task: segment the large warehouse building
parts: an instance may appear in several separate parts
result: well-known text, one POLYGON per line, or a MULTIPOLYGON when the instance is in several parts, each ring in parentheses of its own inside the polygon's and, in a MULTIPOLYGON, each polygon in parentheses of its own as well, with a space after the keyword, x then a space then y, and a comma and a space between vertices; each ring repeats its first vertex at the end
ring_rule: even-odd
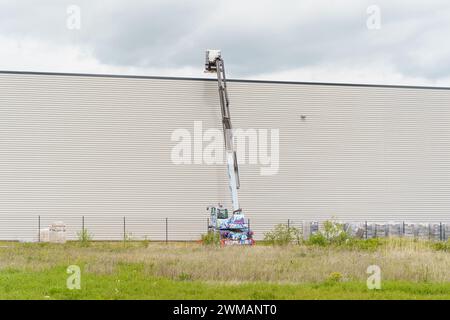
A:
MULTIPOLYGON (((179 240, 193 240, 206 231, 207 205, 230 201, 225 163, 208 163, 208 135, 222 128, 216 80, 153 77, 15 72, 0 72, 0 239, 36 239, 38 229, 52 221, 64 221, 72 238, 84 223, 97 239, 120 239, 124 234, 139 238, 179 240)), ((450 222, 450 89, 444 88, 228 80, 233 127, 242 129, 248 136, 248 143, 240 170, 240 202, 258 238, 275 224, 289 220, 294 225, 306 221, 321 221, 332 218, 345 221, 379 221, 450 222), (256 134, 257 142, 251 144, 252 134, 256 134)))

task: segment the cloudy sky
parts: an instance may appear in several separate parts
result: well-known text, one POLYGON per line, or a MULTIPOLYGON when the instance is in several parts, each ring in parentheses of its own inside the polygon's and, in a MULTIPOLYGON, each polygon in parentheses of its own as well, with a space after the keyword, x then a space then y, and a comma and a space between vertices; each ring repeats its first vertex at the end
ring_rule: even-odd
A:
POLYGON ((0 70, 15 70, 204 77, 202 70, 205 48, 220 48, 226 61, 228 76, 233 78, 335 82, 429 85, 450 86, 450 0, 369 1, 363 0, 316 1, 296 0, 269 1, 263 0, 193 0, 189 1, 171 0, 111 0, 107 1, 83 0, 39 0, 0 0, 0 70))

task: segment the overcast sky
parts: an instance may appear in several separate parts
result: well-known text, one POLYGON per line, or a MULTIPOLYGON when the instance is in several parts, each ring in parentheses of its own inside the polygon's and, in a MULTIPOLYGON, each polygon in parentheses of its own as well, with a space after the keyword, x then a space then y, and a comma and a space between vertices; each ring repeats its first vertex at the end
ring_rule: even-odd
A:
POLYGON ((169 0, 124 1, 66 0, 0 0, 0 70, 17 70, 203 77, 204 49, 209 48, 221 49, 226 62, 228 76, 234 78, 334 82, 433 85, 450 86, 450 0, 371 1, 357 0, 322 1, 288 0, 276 1, 256 0, 191 1, 169 0), (79 21, 76 8, 80 9, 79 21))

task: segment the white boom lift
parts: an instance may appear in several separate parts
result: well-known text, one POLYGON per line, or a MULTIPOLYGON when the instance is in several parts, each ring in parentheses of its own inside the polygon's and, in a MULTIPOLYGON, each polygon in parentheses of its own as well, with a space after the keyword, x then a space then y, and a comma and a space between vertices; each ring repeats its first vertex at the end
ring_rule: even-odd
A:
POLYGON ((205 72, 217 74, 219 98, 222 117, 222 123, 226 156, 229 185, 231 196, 233 211, 232 216, 228 218, 228 210, 222 207, 222 205, 215 206, 211 206, 207 208, 210 214, 210 220, 209 229, 214 232, 219 232, 221 241, 223 245, 238 244, 251 245, 255 243, 252 237, 252 231, 250 231, 239 204, 238 193, 240 186, 239 171, 236 152, 233 139, 233 133, 230 116, 229 105, 224 63, 220 50, 206 50, 205 72))

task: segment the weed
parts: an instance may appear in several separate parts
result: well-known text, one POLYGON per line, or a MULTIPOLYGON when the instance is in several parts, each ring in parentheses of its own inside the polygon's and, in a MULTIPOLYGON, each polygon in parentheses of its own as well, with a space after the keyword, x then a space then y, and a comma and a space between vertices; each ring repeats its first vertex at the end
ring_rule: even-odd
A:
POLYGON ((327 278, 326 282, 331 283, 337 283, 342 281, 343 275, 339 272, 331 272, 327 278))
POLYGON ((187 281, 191 280, 192 276, 190 274, 183 272, 178 275, 178 280, 181 281, 187 281))
POLYGON ((86 229, 81 229, 83 230, 77 233, 78 240, 79 242, 82 247, 88 247, 90 244, 93 238, 93 235, 86 229))
POLYGON ((147 248, 149 246, 150 242, 150 241, 147 237, 146 235, 144 238, 145 239, 141 241, 141 244, 143 248, 147 248))
POLYGON ((342 245, 346 243, 350 239, 349 235, 345 232, 344 227, 342 224, 332 221, 325 221, 323 226, 323 230, 315 234, 310 236, 310 237, 306 242, 307 244, 320 246, 333 245, 342 245))
POLYGON ((363 239, 357 239, 351 238, 342 244, 343 248, 344 247, 355 250, 374 251, 378 249, 380 247, 386 242, 379 238, 363 239))
POLYGON ((287 245, 293 243, 300 244, 300 233, 299 229, 285 224, 277 224, 273 230, 265 233, 264 236, 264 243, 272 245, 287 245))
POLYGON ((448 242, 435 242, 431 244, 431 246, 434 250, 439 251, 449 252, 450 250, 450 240, 446 241, 448 242))
POLYGON ((208 233, 201 235, 201 240, 203 245, 213 245, 217 246, 220 245, 220 234, 217 232, 209 231, 208 233))

